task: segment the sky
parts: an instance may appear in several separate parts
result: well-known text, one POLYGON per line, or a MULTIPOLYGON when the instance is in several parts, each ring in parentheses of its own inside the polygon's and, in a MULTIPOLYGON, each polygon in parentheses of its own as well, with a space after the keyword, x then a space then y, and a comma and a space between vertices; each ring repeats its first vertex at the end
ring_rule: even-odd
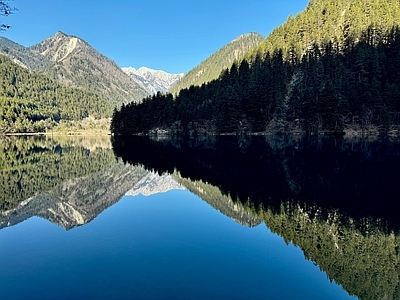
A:
POLYGON ((222 47, 240 35, 251 32, 257 32, 266 37, 276 27, 285 22, 290 14, 294 16, 307 6, 308 0, 203 0, 199 1, 185 0, 111 0, 107 1, 93 0, 9 0, 10 4, 19 10, 7 17, 0 17, 0 22, 12 26, 0 34, 24 46, 32 46, 53 35, 58 31, 81 38, 101 53, 113 60, 121 67, 139 67, 144 66, 172 73, 186 73, 222 47))

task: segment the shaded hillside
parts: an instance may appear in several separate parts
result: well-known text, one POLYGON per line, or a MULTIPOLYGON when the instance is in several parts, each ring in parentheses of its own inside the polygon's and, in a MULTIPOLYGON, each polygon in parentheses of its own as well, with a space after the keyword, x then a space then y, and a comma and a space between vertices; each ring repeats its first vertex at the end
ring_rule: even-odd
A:
POLYGON ((4 133, 27 132, 42 132, 51 128, 55 125, 63 121, 75 120, 78 121, 90 116, 97 119, 111 116, 113 107, 108 101, 100 97, 92 92, 81 89, 67 87, 47 77, 28 70, 10 61, 11 60, 0 54, 0 134, 4 133))
POLYGON ((224 70, 232 65, 234 61, 239 60, 248 51, 256 46, 263 41, 262 35, 255 33, 248 33, 240 36, 219 50, 182 77, 169 91, 173 94, 177 94, 181 89, 188 88, 192 85, 199 86, 212 80, 217 78, 221 73, 224 70))

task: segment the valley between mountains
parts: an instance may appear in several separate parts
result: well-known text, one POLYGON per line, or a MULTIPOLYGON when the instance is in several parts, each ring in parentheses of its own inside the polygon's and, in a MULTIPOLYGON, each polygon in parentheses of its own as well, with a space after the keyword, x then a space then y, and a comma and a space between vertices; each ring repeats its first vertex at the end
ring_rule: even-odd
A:
MULTIPOLYGON (((1 104, 0 117, 0 134, 29 133, 63 131, 93 132, 92 128, 101 129, 95 132, 109 132, 109 122, 113 109, 129 103, 140 103, 144 98, 159 93, 167 93, 175 85, 184 86, 193 80, 192 71, 187 74, 189 79, 183 80, 185 74, 171 74, 161 70, 154 70, 147 67, 136 69, 132 67, 120 67, 114 61, 100 53, 81 38, 63 33, 59 31, 54 35, 33 46, 25 47, 4 37, 0 37, 0 69, 1 79, 0 100, 1 104)), ((222 65, 215 68, 208 61, 198 66, 196 78, 197 83, 204 81, 204 74, 210 78, 216 78, 223 68, 230 65, 247 51, 264 40, 261 35, 249 34, 240 37, 222 49, 223 58, 222 65)), ((215 54, 221 58, 221 50, 215 54)))
POLYGON ((192 135, 197 134, 242 134, 301 133, 397 135, 400 131, 400 84, 398 72, 400 68, 400 2, 393 0, 354 1, 344 0, 333 2, 326 0, 309 1, 304 10, 295 16, 289 15, 285 23, 275 28, 266 38, 253 32, 238 36, 185 74, 173 74, 148 68, 121 67, 80 38, 60 31, 35 45, 26 47, 0 36, 0 134, 33 133, 78 131, 82 133, 92 129, 100 129, 100 132, 121 135, 159 133, 192 135))

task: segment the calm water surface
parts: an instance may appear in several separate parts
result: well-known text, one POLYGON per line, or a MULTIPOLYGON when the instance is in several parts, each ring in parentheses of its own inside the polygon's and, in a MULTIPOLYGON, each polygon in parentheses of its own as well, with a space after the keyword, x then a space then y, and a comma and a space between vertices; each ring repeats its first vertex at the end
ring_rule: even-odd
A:
POLYGON ((400 225, 398 221, 400 185, 400 145, 399 141, 349 140, 339 138, 237 137, 211 137, 200 139, 168 139, 156 140, 144 138, 108 139, 23 137, 2 139, 0 145, 0 299, 289 299, 397 299, 400 294, 400 225))
POLYGON ((327 275, 311 262, 305 259, 301 249, 290 244, 286 245, 282 238, 270 232, 264 224, 251 228, 239 224, 219 212, 188 191, 173 190, 148 197, 141 196, 126 196, 88 224, 68 231, 36 216, 18 225, 0 230, 0 293, 3 299, 99 299, 120 298, 143 299, 202 299, 206 298, 223 299, 349 299, 348 293, 335 283, 328 280, 327 275))

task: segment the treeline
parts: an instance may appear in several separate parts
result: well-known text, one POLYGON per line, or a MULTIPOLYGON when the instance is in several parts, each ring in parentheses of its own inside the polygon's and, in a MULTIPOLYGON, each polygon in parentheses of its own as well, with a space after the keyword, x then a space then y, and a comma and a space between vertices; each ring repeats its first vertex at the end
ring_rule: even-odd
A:
POLYGON ((65 121, 73 120, 78 121, 90 116, 97 119, 111 116, 113 106, 104 99, 91 92, 80 89, 67 87, 60 84, 42 75, 37 74, 15 64, 10 60, 0 54, 0 133, 37 132, 43 132, 64 120, 65 121))
POLYGON ((218 79, 198 87, 194 86, 181 90, 178 96, 159 94, 147 98, 140 104, 131 103, 114 112, 110 130, 115 134, 133 134, 146 133, 157 128, 180 134, 229 133, 279 132, 283 133, 296 131, 342 133, 347 129, 381 132, 385 134, 399 126, 400 106, 400 31, 397 26, 384 33, 377 28, 371 27, 357 40, 348 37, 343 47, 334 41, 319 45, 313 43, 301 58, 293 49, 284 55, 283 50, 277 50, 272 53, 267 52, 264 56, 258 55, 251 64, 244 60, 239 64, 234 63, 230 69, 226 69, 218 79))

